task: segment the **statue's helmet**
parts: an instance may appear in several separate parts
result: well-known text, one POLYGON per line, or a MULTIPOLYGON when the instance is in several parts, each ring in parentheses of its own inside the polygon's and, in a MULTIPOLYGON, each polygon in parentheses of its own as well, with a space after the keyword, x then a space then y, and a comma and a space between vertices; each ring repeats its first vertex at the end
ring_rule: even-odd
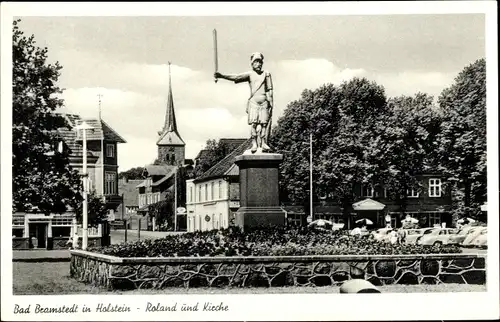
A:
POLYGON ((258 59, 262 61, 264 60, 264 57, 262 53, 256 52, 252 54, 250 58, 251 58, 251 63, 252 63, 256 60, 258 59))

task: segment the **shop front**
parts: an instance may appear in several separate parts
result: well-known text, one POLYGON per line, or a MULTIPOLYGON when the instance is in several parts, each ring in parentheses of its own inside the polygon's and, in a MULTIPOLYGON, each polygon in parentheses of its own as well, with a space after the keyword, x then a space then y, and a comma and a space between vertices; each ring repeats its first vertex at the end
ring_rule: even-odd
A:
MULTIPOLYGON (((46 215, 42 214, 26 213, 14 213, 12 223, 12 249, 66 249, 70 246, 69 242, 73 233, 75 225, 75 216, 71 213, 46 215)), ((103 235, 103 225, 100 224, 96 227, 89 227, 88 232, 89 241, 88 244, 89 246, 102 244, 103 235)), ((81 225, 77 225, 77 234, 81 239, 83 235, 81 225)))

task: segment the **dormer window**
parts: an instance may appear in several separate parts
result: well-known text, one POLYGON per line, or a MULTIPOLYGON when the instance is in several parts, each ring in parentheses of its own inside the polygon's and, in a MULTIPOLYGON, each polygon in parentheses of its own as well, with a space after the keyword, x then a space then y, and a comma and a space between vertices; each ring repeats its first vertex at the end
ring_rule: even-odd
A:
POLYGON ((111 157, 111 158, 115 157, 115 148, 114 144, 106 144, 106 155, 107 157, 111 157))

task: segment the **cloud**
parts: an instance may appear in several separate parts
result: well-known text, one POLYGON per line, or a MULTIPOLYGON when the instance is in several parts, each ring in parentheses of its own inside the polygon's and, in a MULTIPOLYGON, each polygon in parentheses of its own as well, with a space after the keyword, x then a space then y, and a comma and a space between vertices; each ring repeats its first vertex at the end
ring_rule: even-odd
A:
POLYGON ((403 95, 412 95, 418 92, 428 93, 436 98, 440 95, 441 91, 452 84, 456 75, 451 73, 429 72, 400 72, 402 73, 388 74, 383 74, 373 75, 373 79, 378 83, 383 85, 386 89, 386 94, 391 97, 403 95))
MULTIPOLYGON (((102 94, 102 118, 128 141, 120 146, 118 152, 121 170, 152 162, 157 154, 156 144, 157 132, 163 127, 168 93, 168 64, 156 65, 128 62, 112 61, 101 55, 93 56, 83 52, 67 51, 66 56, 59 51, 59 58, 65 67, 61 87, 70 87, 64 91, 65 107, 63 111, 80 114, 85 117, 98 117, 98 94, 102 94)), ((245 105, 249 92, 247 83, 237 85, 222 79, 216 84, 211 73, 171 64, 173 96, 179 132, 186 143, 186 158, 194 158, 207 140, 225 137, 249 137, 249 128, 246 121, 245 105)), ((299 98, 304 89, 314 89, 326 83, 339 84, 354 77, 367 77, 384 86, 390 96, 413 93, 421 91, 433 94, 443 89, 450 81, 450 75, 437 73, 404 72, 396 74, 372 74, 361 68, 341 68, 326 59, 269 61, 263 66, 272 73, 275 96, 275 109, 272 116, 276 119, 281 115, 288 103, 299 98)))

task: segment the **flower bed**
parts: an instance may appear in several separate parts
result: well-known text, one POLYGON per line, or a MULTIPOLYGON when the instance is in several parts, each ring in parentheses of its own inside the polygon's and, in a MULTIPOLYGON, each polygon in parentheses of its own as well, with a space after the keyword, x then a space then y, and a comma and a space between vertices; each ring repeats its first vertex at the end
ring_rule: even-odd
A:
POLYGON ((440 254, 461 253, 461 248, 445 245, 432 247, 406 244, 394 245, 374 240, 372 236, 350 236, 344 231, 315 231, 306 229, 290 230, 275 228, 264 229, 260 228, 243 233, 240 229, 232 227, 224 230, 204 232, 187 233, 180 235, 174 235, 154 240, 146 240, 103 247, 91 247, 89 251, 106 255, 121 257, 175 257, 260 256, 293 256, 316 255, 374 255, 440 254))

